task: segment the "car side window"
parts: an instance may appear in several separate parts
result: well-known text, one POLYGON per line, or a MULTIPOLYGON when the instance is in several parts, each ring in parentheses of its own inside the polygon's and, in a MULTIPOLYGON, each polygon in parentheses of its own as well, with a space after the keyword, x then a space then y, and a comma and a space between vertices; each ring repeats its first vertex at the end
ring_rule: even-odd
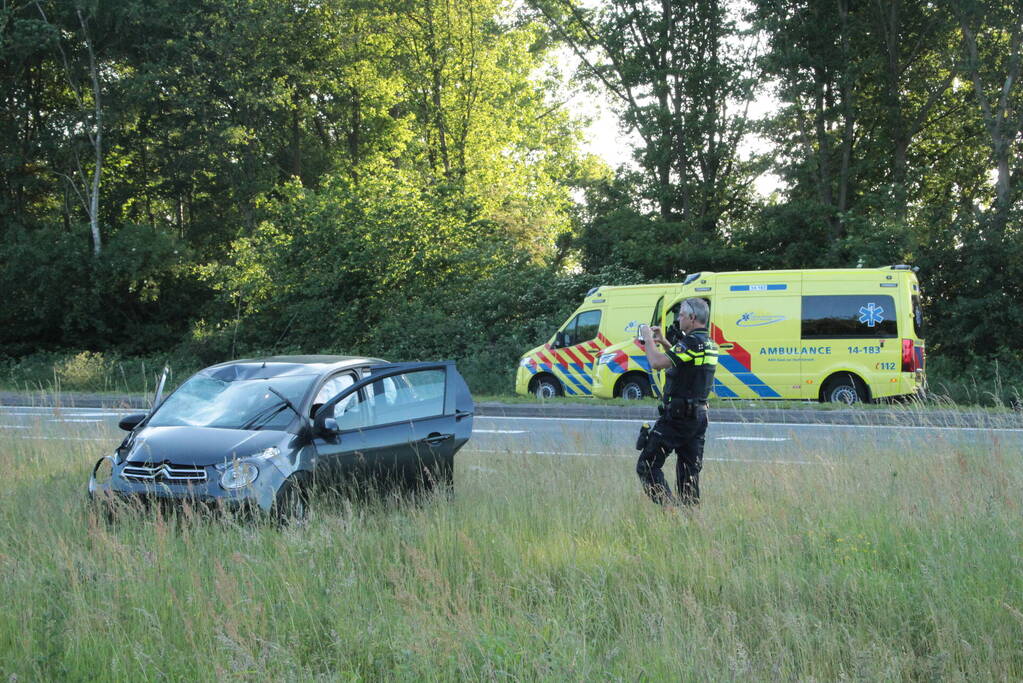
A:
MULTIPOLYGON (((314 413, 320 406, 339 394, 344 390, 354 384, 355 380, 354 374, 348 373, 343 373, 329 378, 322 386, 317 393, 313 403, 313 411, 314 413)), ((354 395, 346 398, 334 406, 334 414, 340 414, 345 406, 354 399, 354 395)))
POLYGON ((334 413, 340 430, 359 429, 440 415, 444 413, 446 374, 444 370, 433 369, 416 371, 385 378, 371 384, 364 396, 355 397, 348 403, 343 411, 339 407, 334 413))

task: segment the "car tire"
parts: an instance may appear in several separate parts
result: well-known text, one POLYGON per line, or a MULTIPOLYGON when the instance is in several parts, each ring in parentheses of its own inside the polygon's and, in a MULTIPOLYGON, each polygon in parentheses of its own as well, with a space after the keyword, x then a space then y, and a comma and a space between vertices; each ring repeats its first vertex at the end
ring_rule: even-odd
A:
POLYGON ((619 397, 629 400, 639 400, 652 395, 649 379, 641 375, 636 374, 625 378, 622 382, 619 393, 619 397))
POLYGON ((533 387, 533 395, 537 398, 543 400, 561 396, 563 395, 563 390, 559 381, 551 376, 543 376, 536 380, 533 387))
POLYGON ((862 394, 857 382, 851 374, 844 374, 833 378, 826 384, 822 392, 824 402, 839 403, 847 405, 851 405, 864 402, 865 398, 862 394))
POLYGON ((287 479, 277 491, 271 513, 274 522, 280 525, 287 525, 297 522, 305 521, 308 515, 309 499, 308 487, 297 477, 293 475, 287 479))

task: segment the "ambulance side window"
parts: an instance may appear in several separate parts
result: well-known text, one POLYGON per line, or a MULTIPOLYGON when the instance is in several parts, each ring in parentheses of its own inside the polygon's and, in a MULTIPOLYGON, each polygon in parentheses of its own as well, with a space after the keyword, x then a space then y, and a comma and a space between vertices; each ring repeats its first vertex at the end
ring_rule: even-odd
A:
POLYGON ((864 295, 842 295, 802 296, 802 320, 801 331, 803 339, 842 338, 894 338, 898 336, 896 311, 893 297, 886 295, 862 294, 864 295))
POLYGON ((658 300, 655 306, 652 318, 650 324, 652 326, 660 325, 661 319, 662 306, 664 301, 664 296, 661 296, 658 300))
POLYGON ((677 321, 680 309, 681 301, 670 308, 666 314, 664 322, 665 328, 669 327, 677 321))
POLYGON ((574 343, 576 344, 597 338, 601 317, 601 310, 582 312, 578 317, 578 321, 574 343))
POLYGON ((601 315, 601 311, 595 310, 581 313, 571 320, 562 331, 563 335, 563 342, 562 347, 572 346, 596 337, 599 327, 601 315))
POLYGON ((924 322, 920 296, 914 294, 912 297, 913 314, 914 328, 915 336, 920 339, 924 338, 924 322))

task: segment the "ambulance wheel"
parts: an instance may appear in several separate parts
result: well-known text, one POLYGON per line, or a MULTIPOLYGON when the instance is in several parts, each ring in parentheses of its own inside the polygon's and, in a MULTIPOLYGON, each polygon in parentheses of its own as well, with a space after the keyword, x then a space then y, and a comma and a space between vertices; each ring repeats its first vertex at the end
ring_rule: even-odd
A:
POLYGON ((536 398, 543 399, 548 399, 563 395, 563 390, 559 381, 550 375, 538 377, 534 382, 532 392, 536 398))
POLYGON ((637 400, 651 396, 651 392, 649 380, 644 376, 637 374, 633 374, 625 377, 620 381, 618 395, 622 398, 629 400, 637 400))
POLYGON ((849 373, 832 376, 824 385, 821 392, 822 402, 841 403, 849 405, 868 401, 865 389, 855 376, 849 373))

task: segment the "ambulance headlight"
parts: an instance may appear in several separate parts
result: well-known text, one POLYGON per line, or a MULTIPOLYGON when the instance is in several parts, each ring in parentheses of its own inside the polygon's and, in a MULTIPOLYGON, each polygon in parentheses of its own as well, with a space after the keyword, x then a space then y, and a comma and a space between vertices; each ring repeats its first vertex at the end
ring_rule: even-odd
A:
POLYGON ((615 356, 615 353, 605 353, 600 355, 598 362, 599 365, 605 365, 611 362, 615 356))
POLYGON ((533 360, 527 357, 525 357, 520 360, 519 366, 520 364, 520 367, 528 368, 532 364, 533 360))

